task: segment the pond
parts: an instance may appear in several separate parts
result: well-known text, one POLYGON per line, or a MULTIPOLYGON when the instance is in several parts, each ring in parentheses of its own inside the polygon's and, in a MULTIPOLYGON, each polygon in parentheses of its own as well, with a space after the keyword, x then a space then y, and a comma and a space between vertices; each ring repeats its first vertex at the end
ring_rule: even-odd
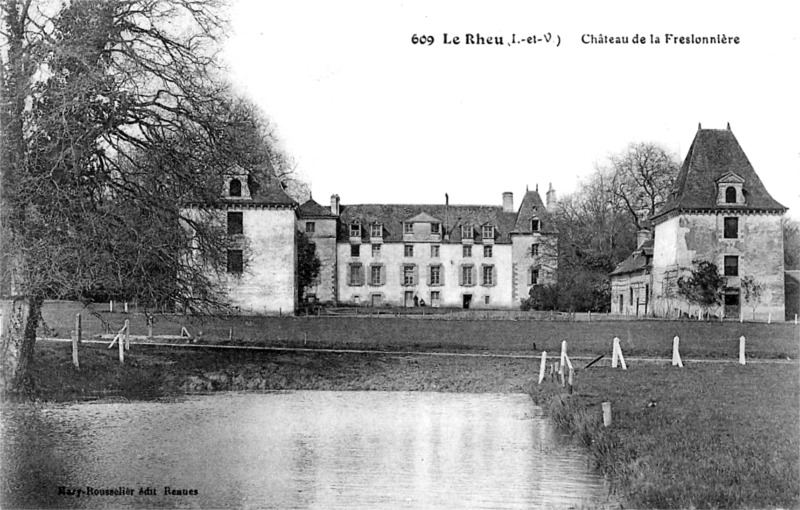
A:
POLYGON ((107 508, 387 508, 555 508, 593 506, 605 500, 604 479, 591 470, 584 452, 560 439, 527 395, 421 393, 411 392, 331 392, 303 391, 280 393, 225 393, 191 396, 169 402, 93 403, 54 405, 6 405, 2 415, 2 507, 107 508))

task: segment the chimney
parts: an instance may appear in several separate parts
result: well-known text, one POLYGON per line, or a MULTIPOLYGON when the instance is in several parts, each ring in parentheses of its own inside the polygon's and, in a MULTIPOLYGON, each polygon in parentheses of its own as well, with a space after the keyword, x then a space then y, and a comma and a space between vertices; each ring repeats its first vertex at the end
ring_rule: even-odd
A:
POLYGON ((651 239, 651 234, 650 230, 645 228, 646 229, 640 229, 637 233, 637 248, 640 248, 643 244, 651 239))
POLYGON ((503 212, 514 212, 513 201, 513 192, 504 192, 502 195, 502 202, 503 212))
POLYGON ((549 183, 549 189, 546 195, 546 208, 551 211, 555 208, 557 201, 556 192, 553 188, 551 183, 549 183))
POLYGON ((338 194, 333 194, 331 197, 331 213, 336 216, 340 216, 340 198, 338 194))
POLYGON ((445 204, 444 217, 443 234, 443 238, 446 242, 450 237, 449 235, 448 224, 449 194, 445 192, 445 204))

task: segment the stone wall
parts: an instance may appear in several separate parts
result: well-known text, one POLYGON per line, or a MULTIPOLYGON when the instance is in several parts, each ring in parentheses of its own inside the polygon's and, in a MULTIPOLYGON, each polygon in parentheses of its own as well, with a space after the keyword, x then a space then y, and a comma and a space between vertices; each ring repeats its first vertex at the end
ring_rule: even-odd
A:
POLYGON ((295 242, 296 222, 294 209, 246 208, 243 211, 243 232, 249 243, 245 252, 245 267, 242 275, 226 274, 226 282, 230 304, 239 307, 243 313, 294 313, 297 298, 296 283, 296 246, 295 242))
MULTIPOLYGON (((693 262, 704 260, 712 262, 723 272, 725 256, 738 256, 738 275, 727 277, 727 288, 740 289, 741 278, 751 276, 763 285, 764 289, 754 317, 751 306, 742 300, 741 305, 746 319, 762 320, 771 314, 774 321, 784 317, 785 298, 784 291, 783 240, 779 215, 762 214, 736 214, 732 212, 715 214, 683 214, 656 226, 653 268, 653 297, 655 310, 658 315, 678 312, 696 314, 696 309, 677 296, 677 278, 691 269, 693 262), (738 217, 738 236, 734 239, 723 238, 725 217, 738 217)), ((724 313, 723 307, 719 307, 711 312, 717 316, 724 313)))
POLYGON ((373 302, 393 306, 407 306, 406 292, 425 301, 427 305, 435 305, 432 299, 432 292, 440 292, 439 305, 443 307, 462 307, 465 294, 471 296, 470 308, 513 308, 519 305, 512 300, 512 283, 511 244, 492 245, 492 257, 484 257, 483 244, 474 244, 471 257, 464 257, 462 244, 407 243, 414 247, 412 257, 405 256, 405 243, 382 243, 379 256, 373 257, 371 244, 361 244, 358 257, 351 256, 351 245, 347 243, 338 243, 338 294, 340 303, 371 306, 373 302), (357 286, 350 285, 348 268, 352 263, 361 264, 365 284, 357 286), (460 285, 460 272, 464 265, 474 266, 474 285, 460 285), (403 269, 404 265, 413 265, 415 269, 416 283, 412 285, 403 285, 403 269), (431 265, 441 265, 441 285, 429 285, 429 273, 431 265), (383 279, 381 285, 370 285, 371 266, 383 267, 383 279), (494 266, 494 285, 483 285, 483 266, 494 266), (431 245, 439 246, 439 257, 431 257, 431 245))

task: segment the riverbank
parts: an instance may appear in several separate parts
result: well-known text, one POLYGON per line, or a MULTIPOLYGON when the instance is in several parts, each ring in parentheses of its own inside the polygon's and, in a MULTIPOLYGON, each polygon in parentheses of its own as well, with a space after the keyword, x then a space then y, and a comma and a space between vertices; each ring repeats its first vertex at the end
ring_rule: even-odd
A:
POLYGON ((687 364, 683 369, 661 364, 630 364, 627 371, 609 368, 582 370, 576 377, 576 391, 569 397, 560 386, 550 383, 532 387, 533 400, 546 409, 556 425, 575 436, 590 452, 599 468, 608 476, 618 497, 634 508, 797 508, 800 503, 800 367, 796 364, 687 364), (610 402, 612 407, 612 426, 603 427, 601 402, 610 402))
POLYGON ((617 498, 630 507, 672 508, 699 507, 796 507, 800 505, 800 366, 796 363, 753 363, 743 366, 733 363, 688 363, 683 370, 660 363, 630 363, 627 371, 605 367, 577 370, 574 395, 566 396, 560 386, 548 382, 540 386, 532 384, 538 372, 538 361, 527 358, 415 355, 399 353, 341 353, 234 350, 133 345, 123 366, 118 363, 116 350, 101 344, 82 344, 80 371, 72 368, 70 343, 39 341, 36 348, 36 399, 47 402, 111 398, 144 399, 175 396, 190 392, 241 390, 368 390, 488 393, 530 393, 535 401, 547 409, 552 419, 586 445, 599 467, 613 483, 617 498), (610 428, 602 428, 600 406, 602 401, 612 402, 614 422, 610 428))

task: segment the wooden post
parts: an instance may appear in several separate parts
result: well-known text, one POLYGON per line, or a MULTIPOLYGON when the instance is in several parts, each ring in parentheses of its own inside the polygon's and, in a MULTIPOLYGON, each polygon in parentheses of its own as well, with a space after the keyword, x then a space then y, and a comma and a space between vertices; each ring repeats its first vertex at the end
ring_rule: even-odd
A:
POLYGON ((560 362, 562 366, 566 363, 565 359, 567 355, 566 353, 567 349, 567 343, 566 341, 562 341, 561 349, 560 362))
POLYGON ((124 313, 128 314, 128 302, 126 302, 128 301, 124 302, 124 313))
POLYGON ((148 338, 152 340, 153 336, 153 320, 152 316, 148 315, 147 319, 148 327, 148 338))
POLYGON ((621 364, 622 369, 625 370, 627 369, 626 365, 621 349, 618 336, 613 339, 612 358, 612 368, 616 368, 618 363, 621 364))
MULTIPOLYGON (((794 324, 797 325, 798 325, 798 314, 795 314, 794 319, 794 324)), ((2 324, 2 321, 0 321, 0 324, 2 324)))
POLYGON ((546 363, 547 354, 546 351, 542 351, 542 355, 541 357, 539 375, 538 384, 541 384, 543 380, 545 375, 546 363))
POLYGON ((771 324, 771 314, 772 316, 771 312, 769 312, 768 317, 768 324, 771 324))
POLYGON ((746 341, 744 336, 741 336, 739 340, 739 362, 742 366, 746 364, 745 355, 745 343, 746 341))
POLYGON ((672 366, 677 366, 681 368, 683 367, 681 357, 679 351, 679 337, 675 336, 673 340, 673 347, 672 366))
POLYGON ((740 323, 743 323, 743 310, 740 309, 740 323))
POLYGON ((113 300, 110 300, 109 303, 109 312, 113 312, 113 300))
POLYGON ((588 313, 588 321, 591 322, 592 320, 592 314, 591 309, 588 313))
POLYGON ((117 336, 118 342, 118 346, 119 360, 121 364, 124 364, 124 342, 122 334, 123 334, 125 327, 126 326, 124 326, 117 336))
POLYGON ((611 402, 603 402, 602 404, 603 420, 603 424, 605 428, 611 426, 612 422, 611 406, 611 402))
POLYGON ((125 329, 125 350, 129 350, 130 348, 130 329, 129 320, 127 319, 126 318, 124 327, 125 329))
POLYGON ((232 328, 233 327, 229 328, 229 341, 232 341, 232 328))
POLYGON ((72 339, 72 357, 73 365, 77 368, 79 368, 79 358, 78 345, 81 340, 81 315, 78 313, 75 318, 75 328, 73 332, 72 339))
POLYGON ((574 370, 572 366, 569 367, 568 386, 568 393, 571 394, 573 393, 573 388, 574 388, 573 384, 574 370))

